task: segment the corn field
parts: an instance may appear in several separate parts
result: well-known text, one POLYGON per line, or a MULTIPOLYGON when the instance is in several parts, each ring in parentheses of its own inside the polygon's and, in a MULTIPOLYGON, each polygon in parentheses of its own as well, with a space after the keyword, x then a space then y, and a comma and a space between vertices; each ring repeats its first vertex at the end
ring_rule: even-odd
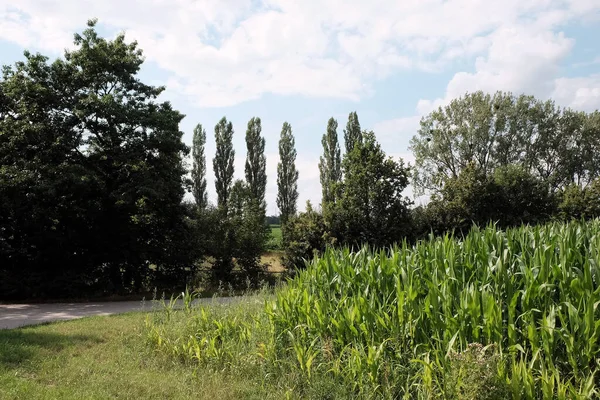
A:
MULTIPOLYGON (((492 226, 482 229, 474 228, 462 241, 447 236, 379 251, 327 250, 324 255, 309 262, 307 267, 265 303, 267 318, 262 318, 261 360, 274 368, 299 370, 307 386, 324 376, 350 389, 356 398, 561 399, 584 399, 597 397, 600 378, 596 373, 599 363, 600 305, 600 220, 583 223, 555 224, 501 231, 492 226)), ((246 343, 252 343, 250 328, 244 331, 246 343)))

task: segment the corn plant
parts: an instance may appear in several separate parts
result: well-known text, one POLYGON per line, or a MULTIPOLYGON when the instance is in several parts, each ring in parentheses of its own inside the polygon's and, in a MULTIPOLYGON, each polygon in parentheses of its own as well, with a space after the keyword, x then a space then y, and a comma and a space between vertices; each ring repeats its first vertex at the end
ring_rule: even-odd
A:
MULTIPOLYGON (((390 249, 375 251, 364 248, 354 253, 347 249, 329 250, 309 263, 308 267, 278 293, 267 313, 278 337, 285 342, 284 334, 302 325, 307 333, 306 347, 316 338, 331 337, 334 353, 342 355, 350 346, 355 353, 359 348, 374 349, 389 341, 394 345, 382 347, 377 356, 392 361, 399 354, 414 351, 417 359, 424 360, 427 355, 438 361, 434 367, 442 382, 451 369, 448 357, 450 350, 463 351, 471 344, 494 345, 505 364, 497 373, 509 383, 516 398, 585 398, 596 394, 600 327, 600 220, 586 223, 553 224, 502 231, 491 225, 483 229, 474 228, 464 239, 458 240, 449 235, 423 241, 413 246, 404 243, 390 249)), ((427 367, 422 367, 423 385, 438 386, 435 392, 448 393, 441 383, 435 383, 427 367)), ((347 357, 345 368, 356 369, 369 360, 373 353, 366 352, 362 358, 347 357)), ((374 369, 364 368, 366 376, 376 376, 374 369)), ((372 380, 373 387, 380 385, 380 381, 372 380)))

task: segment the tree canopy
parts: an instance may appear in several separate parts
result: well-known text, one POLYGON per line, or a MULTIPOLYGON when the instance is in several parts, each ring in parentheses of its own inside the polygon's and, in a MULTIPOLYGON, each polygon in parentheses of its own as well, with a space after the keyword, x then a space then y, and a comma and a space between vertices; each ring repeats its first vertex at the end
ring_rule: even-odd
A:
POLYGON ((596 155, 600 149, 600 117, 598 112, 588 114, 558 107, 552 100, 542 101, 527 95, 516 96, 510 93, 498 92, 492 95, 479 92, 467 94, 450 102, 447 106, 439 108, 423 118, 419 132, 410 142, 416 159, 415 184, 421 190, 439 191, 447 179, 458 177, 461 171, 470 165, 488 175, 497 168, 515 164, 549 184, 552 190, 558 190, 572 183, 585 187, 600 175, 600 159, 596 155))
POLYGON ((212 162, 217 204, 208 201, 206 156, 207 136, 201 123, 193 129, 191 172, 185 162, 190 152, 179 127, 184 115, 159 98, 166 88, 144 84, 138 76, 144 60, 136 42, 127 42, 122 34, 109 41, 99 36, 93 19, 82 33, 74 35, 75 48, 51 63, 46 56, 26 52, 24 60, 3 68, 0 84, 0 297, 43 297, 138 292, 155 288, 172 288, 196 281, 206 267, 215 281, 232 282, 239 272, 256 279, 263 268, 261 258, 271 233, 267 222, 281 222, 286 266, 303 266, 303 260, 331 245, 386 247, 405 240, 413 241, 429 233, 466 232, 474 225, 495 222, 501 227, 541 223, 553 219, 600 217, 600 111, 583 112, 557 106, 553 101, 504 92, 467 93, 423 117, 410 145, 416 160, 414 167, 387 156, 372 131, 362 131, 356 111, 350 113, 344 131, 344 155, 340 149, 337 121, 331 117, 321 138, 322 152, 318 165, 322 194, 321 211, 307 202, 307 211, 298 213, 299 179, 296 144, 290 123, 284 122, 279 136, 276 203, 281 215, 266 217, 267 171, 266 141, 260 117, 252 117, 246 126, 244 179, 235 179, 234 126, 224 115, 214 127, 215 153, 212 162), (409 184, 430 195, 430 202, 417 208, 404 194, 409 184), (186 191, 192 192, 196 205, 184 198, 186 191))
POLYGON ((185 212, 182 201, 187 182, 183 158, 190 152, 183 142, 179 124, 183 116, 167 102, 155 102, 165 88, 146 85, 137 78, 143 57, 135 42, 126 43, 123 34, 108 42, 97 34, 94 21, 90 21, 85 32, 75 35, 76 49, 50 64, 44 55, 25 53, 25 61, 4 68, 0 88, 2 100, 0 108, 0 200, 2 229, 0 263, 3 277, 12 277, 1 282, 23 295, 50 293, 63 288, 59 281, 69 279, 73 291, 105 283, 115 288, 137 288, 148 278, 171 273, 175 265, 188 262, 180 251, 178 241, 186 227, 185 212))
POLYGON ((216 203, 226 212, 229 197, 233 182, 234 170, 234 162, 235 152, 232 141, 234 131, 232 123, 227 121, 225 116, 215 125, 215 131, 216 153, 213 159, 213 168, 215 175, 215 185, 218 198, 216 203))
POLYGON ((265 197, 267 181, 265 147, 265 139, 261 135, 262 128, 260 118, 254 117, 248 123, 246 134, 247 158, 246 156, 245 171, 246 181, 251 195, 254 200, 266 216, 266 204, 265 197))

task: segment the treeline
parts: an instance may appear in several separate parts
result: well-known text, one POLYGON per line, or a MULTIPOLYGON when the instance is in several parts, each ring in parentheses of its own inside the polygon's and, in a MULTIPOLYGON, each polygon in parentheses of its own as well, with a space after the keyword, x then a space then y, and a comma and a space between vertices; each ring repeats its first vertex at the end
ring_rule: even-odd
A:
POLYGON ((216 151, 212 158, 204 152, 208 134, 200 123, 194 128, 192 149, 183 143, 179 124, 185 116, 157 98, 166 88, 146 85, 136 77, 144 59, 136 43, 126 43, 122 34, 110 42, 98 36, 93 20, 85 31, 74 36, 77 48, 51 64, 43 55, 26 53, 24 61, 4 68, 0 88, 0 298, 65 297, 179 288, 194 279, 200 270, 208 268, 214 281, 231 282, 240 277, 256 282, 264 268, 260 261, 270 235, 269 223, 282 223, 284 263, 292 270, 328 246, 359 246, 366 243, 376 248, 451 231, 465 233, 473 225, 493 221, 505 227, 526 223, 534 224, 553 219, 586 218, 600 216, 600 112, 580 113, 523 95, 470 93, 425 116, 411 144, 416 160, 414 167, 385 155, 373 132, 362 129, 356 112, 350 113, 340 141, 337 121, 331 117, 321 140, 323 151, 319 164, 323 200, 317 205, 307 204, 305 212, 297 212, 299 174, 292 126, 284 122, 280 134, 277 176, 279 216, 266 217, 266 157, 260 117, 247 123, 244 179, 234 180, 233 124, 224 117, 213 127, 216 151), (409 183, 431 199, 427 205, 415 207, 413 200, 403 194, 409 183), (217 201, 211 205, 207 195, 207 162, 212 161, 217 201), (186 190, 193 194, 194 202, 183 201, 186 190), (184 162, 191 152, 191 172, 184 162))
POLYGON ((432 201, 424 212, 425 219, 435 231, 453 228, 464 230, 470 221, 482 222, 493 220, 506 227, 524 223, 538 223, 553 218, 582 218, 600 216, 600 112, 586 113, 558 107, 551 101, 542 101, 530 96, 498 92, 492 96, 477 92, 455 100, 446 107, 432 113, 422 120, 420 132, 411 142, 416 159, 416 184, 423 189, 429 189, 433 194, 432 201))
POLYGON ((200 250, 202 259, 209 260, 212 279, 216 281, 229 282, 235 281, 232 271, 236 268, 243 273, 240 278, 257 281, 265 267, 261 262, 261 256, 267 249, 266 247, 271 235, 270 222, 286 221, 295 215, 298 195, 297 182, 299 174, 295 165, 296 154, 295 143, 291 127, 287 122, 283 123, 279 143, 279 153, 280 159, 277 169, 277 183, 278 187, 277 204, 281 212, 280 217, 266 216, 266 203, 265 198, 267 178, 266 171, 265 139, 262 135, 261 118, 253 117, 248 123, 245 138, 247 151, 244 170, 246 179, 234 180, 234 167, 235 153, 232 142, 234 131, 233 125, 224 116, 214 128, 216 151, 212 161, 218 202, 214 205, 209 203, 207 197, 206 157, 205 152, 206 132, 200 123, 194 130, 192 154, 192 192, 196 203, 192 205, 194 230, 192 240, 196 243, 195 248, 200 250))
POLYGON ((390 245, 403 240, 414 241, 432 234, 454 233, 460 235, 466 234, 474 224, 483 225, 492 222, 503 228, 525 224, 537 224, 553 220, 592 218, 600 216, 600 112, 585 113, 558 107, 552 100, 542 101, 531 96, 499 92, 492 95, 477 92, 466 94, 422 118, 419 131, 411 140, 411 147, 416 159, 414 166, 405 167, 401 160, 386 159, 372 132, 361 131, 356 114, 350 114, 344 134, 346 152, 342 158, 337 141, 336 121, 331 119, 323 139, 323 155, 320 166, 323 191, 322 212, 317 212, 311 206, 283 231, 287 243, 287 265, 301 265, 301 260, 333 243, 357 247, 366 242, 376 248, 390 245), (419 194, 428 194, 431 200, 424 206, 414 207, 413 201, 400 195, 410 181, 419 194))
POLYGON ((224 116, 214 127, 217 150, 213 159, 217 204, 208 202, 205 152, 206 132, 200 124, 195 128, 192 149, 183 143, 179 125, 184 115, 173 109, 169 102, 158 102, 157 98, 166 88, 145 85, 137 76, 144 59, 136 42, 126 43, 123 34, 110 41, 98 36, 93 19, 84 33, 75 35, 76 50, 65 52, 64 58, 51 62, 43 55, 26 52, 24 61, 4 67, 0 87, 0 298, 13 298, 97 296, 148 291, 154 289, 175 290, 196 279, 199 271, 209 265, 212 279, 226 283, 234 279, 232 270, 242 271, 241 278, 255 280, 263 269, 260 259, 270 237, 269 221, 280 221, 296 214, 298 172, 295 167, 296 150, 290 124, 283 123, 280 144, 280 161, 277 177, 280 189, 277 200, 282 216, 266 216, 266 162, 260 118, 251 118, 246 131, 247 150, 244 180, 234 180, 233 126, 224 116), (186 191, 192 191, 196 203, 184 201, 186 191), (192 171, 185 164, 191 149, 192 171))

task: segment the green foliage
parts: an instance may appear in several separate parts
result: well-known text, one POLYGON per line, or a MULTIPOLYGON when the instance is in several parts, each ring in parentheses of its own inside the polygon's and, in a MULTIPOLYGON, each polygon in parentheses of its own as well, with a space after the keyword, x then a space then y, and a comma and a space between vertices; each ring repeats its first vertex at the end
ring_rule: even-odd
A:
POLYGON ((292 270, 304 267, 306 261, 309 261, 325 249, 327 237, 325 223, 322 214, 314 210, 308 200, 306 206, 306 211, 301 213, 296 217, 292 218, 284 225, 282 229, 285 252, 283 259, 283 264, 288 268, 292 270))
POLYGON ((330 204, 334 204, 336 199, 335 192, 335 185, 340 182, 342 178, 341 161, 341 154, 338 139, 337 129, 338 125, 337 121, 333 117, 329 119, 326 132, 322 138, 323 154, 320 158, 319 166, 320 176, 320 180, 322 188, 322 205, 324 209, 330 204))
POLYGON ((478 343, 474 343, 467 346, 465 350, 459 353, 452 351, 448 354, 449 362, 449 374, 447 378, 446 386, 449 392, 449 397, 461 400, 508 400, 512 398, 508 384, 502 378, 498 373, 501 368, 502 361, 497 352, 495 352, 493 346, 488 346, 484 347, 478 343))
POLYGON ((267 342, 269 333, 265 314, 257 312, 263 307, 263 302, 255 300, 251 306, 239 307, 225 305, 208 307, 192 307, 179 311, 170 306, 165 304, 164 313, 156 313, 146 318, 146 329, 147 341, 159 351, 178 359, 188 364, 192 363, 198 366, 205 366, 209 365, 216 370, 250 368, 261 361, 254 353, 261 350, 260 344, 267 342), (176 318, 182 313, 188 318, 176 318))
POLYGON ((270 228, 265 222, 265 217, 262 207, 256 203, 255 198, 248 184, 238 179, 232 188, 230 202, 230 214, 227 222, 229 229, 229 235, 233 238, 234 242, 232 256, 236 258, 238 265, 247 273, 252 275, 262 269, 260 262, 260 255, 266 251, 266 247, 270 233, 270 228))
POLYGON ((337 243, 358 246, 368 244, 378 247, 388 246, 411 235, 408 207, 412 202, 401 194, 408 184, 409 170, 405 168, 402 160, 396 161, 386 156, 376 139, 373 132, 363 132, 361 141, 354 145, 352 151, 346 154, 343 161, 343 168, 345 172, 344 180, 335 187, 338 197, 336 203, 325 209, 325 219, 331 235, 336 238, 337 243))
POLYGON ((559 214, 561 218, 566 219, 596 218, 600 216, 600 177, 588 186, 583 188, 575 184, 570 185, 563 190, 559 195, 559 214))
POLYGON ((298 192, 297 183, 299 174, 295 164, 296 157, 297 153, 295 147, 295 142, 290 125, 286 121, 283 125, 279 142, 279 156, 280 160, 277 167, 277 184, 278 188, 277 199, 277 205, 280 211, 281 217, 281 223, 285 224, 289 218, 295 216, 297 206, 298 192))
POLYGON ((430 230, 439 234, 453 230, 465 233, 471 228, 473 224, 484 225, 490 222, 495 222, 502 227, 517 226, 521 224, 536 224, 548 221, 556 210, 555 198, 550 191, 548 185, 518 166, 497 167, 493 175, 486 175, 471 164, 461 171, 458 176, 447 180, 439 195, 434 195, 431 201, 424 210, 420 210, 419 221, 421 232, 427 234, 430 230))
POLYGON ((556 213, 556 202, 555 197, 552 193, 549 185, 541 179, 531 174, 521 167, 516 165, 509 165, 504 167, 500 167, 495 170, 493 179, 495 183, 500 189, 500 197, 497 201, 500 209, 500 214, 498 218, 499 224, 503 227, 517 226, 521 224, 539 224, 548 221, 552 215, 556 213))
POLYGON ((269 225, 281 225, 281 220, 280 216, 276 215, 266 216, 266 220, 269 225))
POLYGON ((344 139, 346 151, 346 155, 347 154, 351 153, 354 148, 356 144, 362 144, 362 134, 361 127, 359 122, 358 117, 356 112, 351 112, 349 115, 347 124, 344 130, 344 139))
POLYGON ((192 159, 193 163, 192 170, 192 190, 197 206, 202 209, 206 208, 208 204, 207 192, 206 169, 205 144, 206 144, 206 133, 201 124, 198 124, 194 129, 193 136, 192 159))
POLYGON ((232 123, 227 121, 225 116, 215 126, 215 131, 216 153, 213 159, 213 168, 215 175, 215 186, 218 198, 217 203, 220 208, 223 208, 225 215, 227 214, 227 205, 233 181, 235 152, 232 141, 234 131, 232 123))
POLYGON ((282 241, 283 243, 282 230, 281 225, 277 224, 269 224, 271 232, 269 240, 267 243, 267 250, 278 250, 282 249, 282 241))
POLYGON ((246 133, 246 138, 247 154, 245 168, 245 174, 248 187, 253 199, 262 210, 264 216, 266 213, 266 207, 265 196, 267 179, 266 170, 266 158, 264 153, 265 145, 265 139, 261 135, 261 119, 254 117, 248 123, 248 127, 246 133))
POLYGON ((600 117, 597 112, 590 114, 559 108, 551 101, 542 102, 531 96, 515 96, 510 93, 498 92, 491 96, 480 91, 467 94, 450 102, 447 106, 434 111, 422 119, 420 131, 410 142, 416 159, 415 184, 418 188, 439 192, 448 179, 456 179, 464 169, 471 165, 486 176, 491 175, 496 168, 517 165, 529 173, 539 178, 554 191, 574 181, 584 186, 598 177, 600 173, 600 161, 596 155, 600 147, 600 117))
POLYGON ((460 241, 447 236, 379 251, 364 248, 357 252, 329 249, 309 262, 307 267, 265 302, 265 314, 257 307, 252 314, 234 309, 216 313, 204 308, 187 310, 183 319, 173 318, 172 313, 158 314, 156 321, 147 325, 147 335, 155 346, 187 363, 242 374, 251 369, 265 384, 281 387, 300 397, 323 396, 326 387, 330 398, 433 399, 585 399, 597 396, 600 322, 598 307, 600 291, 596 278, 600 261, 600 219, 586 223, 553 224, 500 231, 493 226, 482 230, 474 229, 460 241))
POLYGON ((600 220, 587 223, 553 224, 541 227, 515 229, 503 232, 491 227, 484 230, 473 229, 461 242, 446 236, 421 242, 413 247, 404 246, 373 252, 364 249, 354 254, 346 250, 328 250, 279 292, 269 311, 275 337, 283 339, 279 348, 283 355, 289 345, 299 356, 314 349, 326 342, 330 362, 320 368, 330 371, 356 390, 358 394, 387 398, 441 398, 460 393, 469 398, 487 398, 488 392, 503 394, 505 381, 509 384, 512 398, 589 398, 597 394, 595 375, 598 367, 600 316, 597 311, 600 292, 596 278, 600 261, 600 220), (478 355, 465 356, 467 364, 458 365, 451 355, 454 348, 461 352, 474 343, 493 344, 497 350, 484 359, 488 369, 480 369, 480 383, 467 376, 461 368, 475 369, 471 362, 482 363, 478 355), (395 369, 405 364, 407 352, 421 368, 410 377, 395 369), (493 372, 494 362, 497 366, 496 377, 493 372))
POLYGON ((209 304, 196 303, 190 308, 176 309, 165 303, 162 311, 147 317, 144 331, 146 342, 159 354, 178 361, 197 373, 204 383, 204 373, 218 373, 223 377, 222 381, 245 379, 249 390, 260 398, 313 399, 347 399, 352 397, 350 390, 340 381, 326 374, 311 375, 311 379, 307 382, 307 373, 311 373, 319 360, 311 357, 316 353, 298 348, 299 356, 280 357, 275 353, 276 341, 265 308, 265 303, 271 303, 273 294, 263 289, 256 295, 243 296, 226 304, 213 303, 209 304), (298 365, 300 361, 304 367, 303 371, 298 365))
POLYGON ((46 57, 25 53, 26 60, 4 68, 0 88, 2 103, 0 107, 0 290, 3 296, 69 296, 92 290, 99 292, 142 289, 156 279, 182 279, 185 267, 194 257, 194 251, 180 253, 188 237, 185 209, 181 204, 187 183, 183 160, 190 150, 183 144, 179 124, 183 116, 167 102, 155 102, 165 88, 148 86, 138 79, 137 74, 143 62, 143 56, 136 43, 126 43, 122 34, 110 42, 98 36, 91 20, 87 30, 75 36, 76 49, 48 65, 46 57))

